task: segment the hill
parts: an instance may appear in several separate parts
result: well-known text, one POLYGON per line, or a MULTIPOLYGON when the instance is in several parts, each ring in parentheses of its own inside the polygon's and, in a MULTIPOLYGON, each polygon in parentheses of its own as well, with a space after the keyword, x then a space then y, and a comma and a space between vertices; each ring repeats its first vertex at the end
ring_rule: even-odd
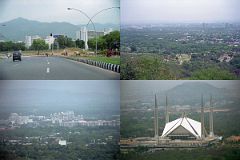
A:
MULTIPOLYGON (((17 18, 6 22, 0 23, 0 25, 6 25, 3 27, 1 27, 0 34, 1 35, 5 37, 5 39, 13 41, 24 41, 26 35, 38 35, 42 37, 45 37, 51 33, 58 34, 64 34, 72 38, 76 38, 76 31, 80 30, 81 26, 84 26, 82 25, 75 25, 65 22, 52 22, 50 23, 24 19, 25 18, 17 18)), ((100 31, 104 29, 105 28, 113 28, 114 30, 118 30, 119 28, 120 27, 114 24, 95 24, 96 30, 100 31)), ((93 29, 91 25, 89 25, 89 29, 93 29)))
POLYGON ((216 103, 223 103, 223 100, 226 101, 231 99, 232 98, 230 90, 229 90, 225 88, 218 88, 207 83, 201 82, 186 82, 173 88, 164 93, 163 93, 160 95, 167 94, 169 98, 171 103, 175 104, 184 105, 188 104, 189 105, 193 105, 200 106, 201 102, 201 96, 203 93, 204 103, 208 103, 210 98, 210 95, 212 95, 215 100, 216 103))
POLYGON ((189 105, 195 107, 201 107, 201 95, 202 93, 204 98, 204 102, 207 106, 209 103, 210 95, 214 96, 213 97, 214 106, 217 107, 225 106, 239 99, 238 94, 239 91, 233 90, 229 88, 219 88, 205 82, 193 81, 187 81, 174 87, 166 90, 160 89, 164 86, 156 84, 155 82, 146 84, 141 87, 141 83, 134 84, 121 87, 122 92, 121 93, 121 103, 122 107, 133 106, 138 107, 143 105, 148 104, 152 106, 154 102, 154 95, 156 92, 158 99, 158 105, 165 106, 165 98, 168 94, 169 105, 189 105))

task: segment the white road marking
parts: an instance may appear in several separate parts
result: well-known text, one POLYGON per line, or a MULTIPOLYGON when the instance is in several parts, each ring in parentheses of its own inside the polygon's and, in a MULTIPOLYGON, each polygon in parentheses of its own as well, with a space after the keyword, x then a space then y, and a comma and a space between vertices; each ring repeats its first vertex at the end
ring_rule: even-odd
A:
POLYGON ((47 62, 48 66, 50 63, 51 62, 47 62))
POLYGON ((47 69, 46 73, 50 73, 50 68, 47 68, 47 69))

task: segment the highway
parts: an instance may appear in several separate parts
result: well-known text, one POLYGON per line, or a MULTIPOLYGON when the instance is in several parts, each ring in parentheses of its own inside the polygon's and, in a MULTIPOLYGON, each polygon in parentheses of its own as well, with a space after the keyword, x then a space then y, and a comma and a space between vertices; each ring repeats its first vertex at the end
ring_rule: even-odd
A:
POLYGON ((120 80, 120 74, 93 66, 59 57, 33 56, 32 57, 22 56, 22 61, 17 61, 13 62, 11 58, 0 59, 0 79, 3 80, 120 80))

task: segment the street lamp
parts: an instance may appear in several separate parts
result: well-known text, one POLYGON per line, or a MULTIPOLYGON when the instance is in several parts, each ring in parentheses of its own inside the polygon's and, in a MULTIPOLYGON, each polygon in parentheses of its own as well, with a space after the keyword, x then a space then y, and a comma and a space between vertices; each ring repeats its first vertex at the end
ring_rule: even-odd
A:
POLYGON ((88 26, 90 22, 90 20, 91 20, 100 13, 104 11, 107 11, 108 10, 117 8, 120 9, 120 7, 109 7, 111 8, 106 8, 99 11, 91 17, 87 25, 88 26))
POLYGON ((118 8, 119 9, 121 8, 119 7, 108 7, 110 8, 106 8, 99 11, 91 17, 89 21, 88 22, 87 27, 91 21, 92 23, 92 19, 96 16, 102 12, 112 9, 118 8))
POLYGON ((91 19, 86 13, 81 10, 73 8, 66 8, 69 10, 74 10, 79 12, 86 16, 92 24, 94 28, 96 41, 96 49, 95 53, 97 54, 97 34, 95 26, 91 19))
POLYGON ((97 52, 97 34, 95 26, 92 20, 92 19, 100 13, 104 11, 107 11, 108 10, 117 8, 120 9, 120 7, 108 7, 110 8, 106 8, 99 11, 90 18, 86 13, 78 9, 72 8, 68 8, 68 10, 75 10, 80 12, 86 16, 89 20, 86 26, 88 26, 90 22, 91 22, 94 28, 96 40, 96 54, 97 52))

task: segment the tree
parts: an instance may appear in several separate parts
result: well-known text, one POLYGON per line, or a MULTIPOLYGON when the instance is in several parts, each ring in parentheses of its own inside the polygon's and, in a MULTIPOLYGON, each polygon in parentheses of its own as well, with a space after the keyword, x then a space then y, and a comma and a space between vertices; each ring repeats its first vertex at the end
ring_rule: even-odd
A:
POLYGON ((0 51, 6 51, 21 50, 25 50, 25 44, 23 43, 15 43, 11 41, 7 41, 9 42, 0 42, 0 51))
POLYGON ((76 43, 76 47, 80 48, 84 48, 84 46, 85 42, 82 40, 77 39, 75 42, 76 43))
POLYGON ((240 56, 236 56, 233 58, 234 59, 230 61, 230 64, 234 66, 235 68, 240 69, 240 56))
POLYGON ((236 76, 228 71, 226 70, 215 67, 212 68, 202 69, 194 72, 192 75, 193 76, 189 79, 198 80, 235 80, 236 78, 236 76))
MULTIPOLYGON (((106 45, 106 41, 103 36, 101 36, 97 38, 97 43, 98 50, 103 50, 107 48, 106 45)), ((95 38, 91 38, 93 39, 88 40, 88 44, 89 48, 93 49, 94 50, 96 46, 96 39, 95 38)))
POLYGON ((106 41, 107 49, 118 49, 119 51, 120 43, 120 32, 118 31, 114 31, 104 36, 104 38, 106 41))
POLYGON ((88 47, 91 49, 95 49, 95 47, 96 43, 94 42, 96 42, 95 39, 96 38, 91 38, 93 39, 89 39, 88 42, 88 47))
MULTIPOLYGON (((109 50, 117 50, 115 49, 119 50, 120 46, 120 33, 119 31, 116 31, 112 32, 104 36, 101 36, 97 38, 97 42, 98 48, 100 50, 108 49, 109 50)), ((94 49, 95 49, 96 45, 96 40, 95 38, 91 38, 93 39, 88 40, 88 44, 89 48, 94 49)))
POLYGON ((107 43, 105 39, 103 38, 105 37, 98 37, 98 48, 99 50, 103 50, 107 48, 107 43))
POLYGON ((60 35, 62 36, 60 36, 55 40, 59 45, 59 47, 63 49, 63 48, 70 47, 74 47, 75 45, 73 40, 72 42, 72 39, 66 36, 60 35))
POLYGON ((136 46, 132 46, 130 47, 131 51, 132 52, 136 52, 137 50, 136 46))
POLYGON ((31 49, 37 50, 38 51, 38 55, 40 50, 44 50, 48 49, 49 45, 48 47, 48 43, 47 45, 44 40, 40 39, 36 39, 35 41, 34 39, 32 46, 31 44, 31 49))

